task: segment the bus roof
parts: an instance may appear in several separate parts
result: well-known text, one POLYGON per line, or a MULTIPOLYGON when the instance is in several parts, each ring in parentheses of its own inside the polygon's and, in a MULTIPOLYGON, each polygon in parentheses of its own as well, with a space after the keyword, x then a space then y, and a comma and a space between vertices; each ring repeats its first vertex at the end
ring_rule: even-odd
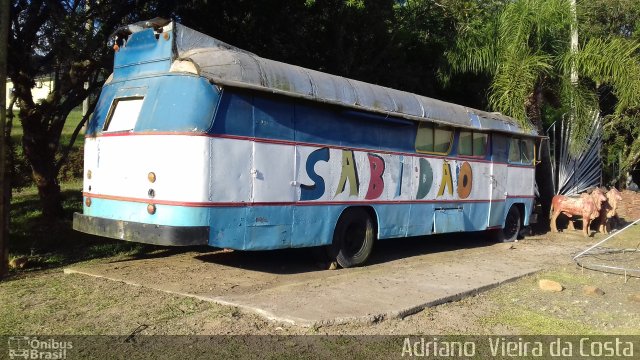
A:
POLYGON ((532 125, 527 129, 519 126, 515 119, 496 113, 490 113, 407 92, 346 78, 263 58, 228 44, 179 24, 173 23, 175 36, 175 60, 189 60, 197 65, 200 74, 218 85, 252 89, 325 103, 332 104, 375 113, 418 121, 429 121, 452 126, 488 130, 532 136, 538 136, 532 125))

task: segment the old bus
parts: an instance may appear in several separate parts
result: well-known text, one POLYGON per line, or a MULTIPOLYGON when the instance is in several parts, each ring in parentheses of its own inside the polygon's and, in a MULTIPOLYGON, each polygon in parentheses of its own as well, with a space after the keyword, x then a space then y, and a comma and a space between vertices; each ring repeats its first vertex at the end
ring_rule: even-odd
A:
POLYGON ((155 21, 124 28, 118 31, 113 75, 105 82, 96 109, 86 129, 84 162, 83 213, 74 215, 74 228, 82 232, 129 241, 165 245, 204 245, 241 250, 259 250, 298 247, 326 246, 333 258, 343 267, 360 265, 368 258, 375 240, 434 234, 491 230, 507 241, 515 239, 522 226, 528 225, 534 199, 534 131, 519 127, 513 119, 413 94, 269 60, 229 45, 174 22, 155 21))

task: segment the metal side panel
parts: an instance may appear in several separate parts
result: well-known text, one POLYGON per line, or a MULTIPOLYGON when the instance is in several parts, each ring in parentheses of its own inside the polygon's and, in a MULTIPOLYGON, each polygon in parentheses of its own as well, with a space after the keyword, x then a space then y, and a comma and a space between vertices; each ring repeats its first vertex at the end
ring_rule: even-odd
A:
POLYGON ((464 231, 464 213, 462 208, 454 208, 452 209, 437 209, 434 213, 434 233, 441 233, 460 232, 464 231))

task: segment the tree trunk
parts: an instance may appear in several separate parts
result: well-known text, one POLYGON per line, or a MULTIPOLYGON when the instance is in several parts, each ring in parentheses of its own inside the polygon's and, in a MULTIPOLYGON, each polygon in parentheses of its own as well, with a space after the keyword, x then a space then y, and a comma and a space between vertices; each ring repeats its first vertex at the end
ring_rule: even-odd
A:
MULTIPOLYGON (((543 140, 540 144, 540 162, 536 167, 536 182, 538 186, 539 196, 538 201, 541 207, 541 214, 539 214, 536 228, 540 231, 550 231, 550 222, 549 215, 551 207, 551 202, 554 195, 553 174, 548 140, 543 140)), ((527 114, 541 136, 546 136, 542 116, 541 106, 543 93, 540 86, 536 86, 534 92, 527 103, 527 114)))
POLYGON ((27 122, 31 122, 36 119, 31 118, 23 120, 24 132, 22 143, 24 153, 31 167, 32 173, 32 177, 38 189, 38 193, 41 203, 43 215, 46 219, 53 220, 63 217, 63 211, 61 201, 61 193, 57 178, 55 155, 58 144, 50 141, 47 137, 36 132, 32 132, 28 130, 27 122))
MULTIPOLYGON (((541 231, 548 231, 550 228, 550 221, 549 217, 551 206, 551 202, 555 192, 553 184, 553 174, 550 154, 549 149, 549 142, 545 140, 541 142, 540 155, 540 162, 536 167, 536 181, 538 185, 539 195, 539 202, 541 206, 541 216, 538 217, 538 226, 541 231)), ((544 134, 543 128, 539 128, 540 134, 544 134)))
POLYGON ((23 147, 25 154, 30 151, 31 155, 27 156, 31 165, 33 179, 38 189, 38 193, 42 206, 43 216, 48 219, 60 219, 63 215, 63 211, 61 201, 61 193, 54 167, 55 167, 54 160, 39 146, 32 144, 27 144, 23 142, 23 147))
POLYGON ((9 22, 9 14, 10 5, 8 0, 0 0, 0 101, 0 280, 8 273, 8 244, 9 238, 8 223, 10 206, 9 197, 11 193, 8 181, 6 162, 6 152, 7 148, 5 133, 6 96, 7 58, 7 42, 9 22))

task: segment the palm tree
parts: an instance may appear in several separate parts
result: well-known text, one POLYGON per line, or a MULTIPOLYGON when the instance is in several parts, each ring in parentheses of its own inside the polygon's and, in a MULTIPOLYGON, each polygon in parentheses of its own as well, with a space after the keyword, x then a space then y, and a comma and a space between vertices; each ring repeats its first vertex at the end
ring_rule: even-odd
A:
MULTIPOLYGON (((630 108, 637 108, 640 103, 640 65, 637 56, 640 43, 620 37, 592 38, 582 41, 576 50, 571 48, 571 30, 577 26, 570 0, 513 0, 505 3, 496 16, 481 21, 473 20, 461 27, 454 49, 447 54, 452 71, 459 73, 467 72, 488 74, 491 78, 488 99, 492 110, 517 118, 525 128, 531 121, 540 134, 544 134, 543 110, 547 107, 558 109, 557 113, 568 113, 574 129, 573 135, 579 140, 583 138, 590 125, 591 117, 587 115, 598 110, 597 88, 605 84, 612 88, 617 99, 616 112, 621 113, 630 108), (578 82, 570 76, 573 70, 580 77, 578 82)), ((545 141, 541 150, 542 157, 536 173, 543 213, 548 213, 553 191, 548 145, 545 141)))

